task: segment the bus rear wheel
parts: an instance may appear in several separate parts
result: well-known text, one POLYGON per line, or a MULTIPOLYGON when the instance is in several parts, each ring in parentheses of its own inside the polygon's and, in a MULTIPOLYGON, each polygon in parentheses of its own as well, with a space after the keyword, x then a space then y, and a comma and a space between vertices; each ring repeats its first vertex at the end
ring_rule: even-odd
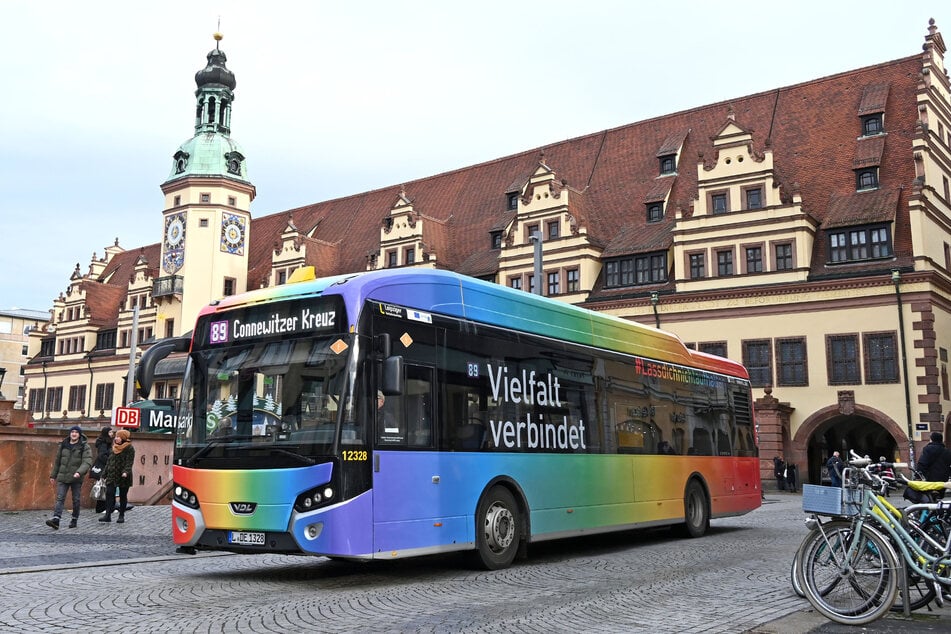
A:
POLYGON ((684 498, 685 521, 683 528, 687 536, 694 538, 703 536, 709 528, 709 506, 705 492, 700 483, 695 480, 691 480, 686 487, 684 498))
POLYGON ((482 497, 477 507, 476 520, 476 543, 479 566, 489 570, 495 570, 508 567, 515 558, 520 544, 521 534, 520 515, 514 498, 509 490, 501 486, 495 486, 482 497))

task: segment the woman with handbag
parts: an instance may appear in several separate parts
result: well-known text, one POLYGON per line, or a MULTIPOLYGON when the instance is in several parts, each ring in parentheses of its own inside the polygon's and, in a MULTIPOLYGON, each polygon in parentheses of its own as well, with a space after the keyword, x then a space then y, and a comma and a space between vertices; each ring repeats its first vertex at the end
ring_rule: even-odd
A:
POLYGON ((119 514, 116 523, 123 523, 125 511, 127 510, 128 491, 132 484, 135 450, 131 442, 131 433, 125 429, 120 429, 116 432, 111 452, 105 467, 103 476, 107 485, 106 510, 99 522, 111 522, 111 514, 115 510, 116 500, 112 492, 116 486, 119 491, 119 514))
MULTIPOLYGON (((103 475, 107 461, 112 452, 113 439, 114 433, 111 427, 107 425, 102 428, 100 433, 95 442, 94 453, 94 462, 89 474, 90 480, 98 481, 103 475)), ((96 501, 95 512, 99 514, 105 511, 106 507, 105 495, 101 499, 97 498, 96 501)))

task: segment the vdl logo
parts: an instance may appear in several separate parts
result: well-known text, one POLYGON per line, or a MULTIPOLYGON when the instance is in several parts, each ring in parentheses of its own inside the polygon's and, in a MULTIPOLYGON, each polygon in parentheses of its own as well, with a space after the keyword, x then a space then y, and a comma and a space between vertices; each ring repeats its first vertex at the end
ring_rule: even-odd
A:
POLYGON ((250 502, 231 502, 230 507, 233 513, 237 515, 252 515, 256 508, 256 503, 250 502))

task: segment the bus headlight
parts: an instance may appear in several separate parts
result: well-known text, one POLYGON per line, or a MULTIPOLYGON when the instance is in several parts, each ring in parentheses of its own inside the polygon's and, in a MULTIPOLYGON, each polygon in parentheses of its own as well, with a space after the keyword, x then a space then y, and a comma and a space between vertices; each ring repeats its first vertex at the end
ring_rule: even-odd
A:
POLYGON ((182 486, 176 484, 173 489, 174 500, 188 507, 196 509, 200 507, 197 497, 194 493, 182 486))
POLYGON ((306 512, 326 503, 332 499, 334 492, 331 486, 321 485, 321 487, 316 487, 305 492, 299 495, 295 502, 295 509, 299 512, 306 512))

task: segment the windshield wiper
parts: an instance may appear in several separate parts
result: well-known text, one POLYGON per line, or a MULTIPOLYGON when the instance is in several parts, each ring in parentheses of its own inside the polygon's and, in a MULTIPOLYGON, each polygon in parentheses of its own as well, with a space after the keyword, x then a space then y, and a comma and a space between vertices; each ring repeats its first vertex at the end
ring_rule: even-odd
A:
POLYGON ((210 439, 207 444, 189 458, 187 459, 186 464, 188 466, 194 466, 202 458, 210 452, 212 448, 219 445, 239 440, 249 440, 253 438, 253 436, 247 435, 240 436, 236 435, 229 435, 210 439))
POLYGON ((273 447, 275 448, 271 448, 271 454, 275 453, 291 457, 307 465, 313 465, 318 464, 316 460, 307 456, 302 455, 302 454, 285 449, 273 447))

